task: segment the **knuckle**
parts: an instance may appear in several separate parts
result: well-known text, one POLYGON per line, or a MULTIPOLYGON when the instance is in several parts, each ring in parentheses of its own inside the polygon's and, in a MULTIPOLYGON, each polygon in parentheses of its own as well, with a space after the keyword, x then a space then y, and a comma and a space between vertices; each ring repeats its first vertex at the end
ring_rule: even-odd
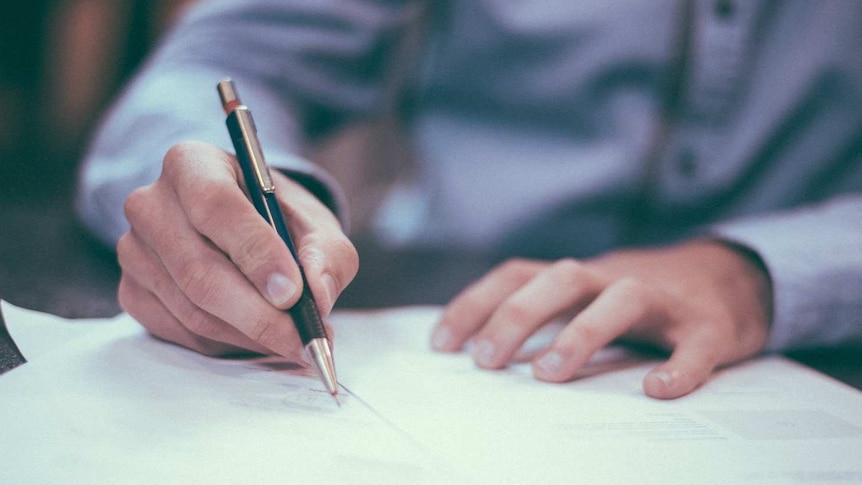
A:
POLYGON ((185 314, 180 316, 180 320, 183 322, 183 326, 195 335, 212 339, 217 337, 217 326, 212 316, 203 311, 198 308, 185 309, 185 314))
POLYGON ((322 254, 321 250, 324 245, 323 236, 316 232, 311 232, 302 236, 297 250, 302 259, 310 262, 314 264, 318 264, 322 263, 322 254))
POLYGON ((553 350, 557 352, 563 359, 567 359, 572 357, 578 355, 580 348, 577 343, 569 340, 563 340, 557 339, 552 345, 553 350))
POLYGON ((305 267, 316 267, 326 271, 324 268, 329 267, 331 272, 337 276, 337 284, 340 290, 348 284, 359 271, 359 254, 352 242, 342 234, 325 240, 324 236, 318 233, 309 233, 302 238, 302 243, 298 250, 300 259, 305 267))
POLYGON ((483 305, 484 301, 482 297, 472 292, 469 288, 454 298, 447 308, 442 320, 449 322, 454 326, 460 326, 458 322, 463 322, 462 315, 473 315, 479 313, 483 305))
POLYGON ((340 236, 333 243, 333 252, 337 261, 339 262, 339 270, 348 280, 352 280, 354 276, 358 273, 359 267, 359 255, 357 250, 351 241, 346 236, 340 236))
POLYGON ((272 348, 282 342, 279 341, 283 338, 283 334, 280 330, 280 324, 279 322, 267 319, 259 319, 250 329, 248 335, 250 338, 267 348, 272 348))
POLYGON ((653 296, 651 288, 646 284, 632 277, 624 277, 613 283, 614 290, 620 294, 627 302, 638 304, 646 304, 653 296))
POLYGON ((529 327, 531 322, 534 320, 534 314, 529 305, 520 302, 506 301, 498 308, 498 317, 509 324, 518 327, 529 327))
POLYGON ((236 246, 230 249, 230 256, 232 261, 239 266, 242 271, 247 274, 265 265, 276 258, 277 252, 281 250, 282 244, 274 238, 275 233, 267 234, 260 231, 244 231, 236 244, 236 246))
POLYGON ((118 264, 125 270, 127 270, 132 252, 132 247, 133 243, 131 233, 125 232, 119 239, 116 246, 118 264))
POLYGON ((165 154, 162 161, 162 176, 170 179, 176 176, 180 171, 185 163, 188 149, 185 143, 179 143, 170 147, 165 154))
POLYGON ((195 152, 201 149, 202 143, 194 141, 182 141, 173 145, 167 150, 163 159, 163 170, 167 173, 171 173, 184 165, 190 159, 194 157, 195 152))
POLYGON ((586 267, 583 263, 573 258, 564 258, 554 262, 550 269, 553 273, 555 278, 565 287, 578 287, 584 285, 584 280, 591 276, 591 272, 586 267))
POLYGON ((196 201, 192 204, 187 204, 183 207, 194 226, 201 227, 209 227, 218 228, 230 223, 223 217, 224 211, 220 210, 226 201, 234 200, 232 190, 240 190, 236 187, 228 187, 224 185, 206 182, 182 187, 187 199, 196 201))
POLYGON ((567 257, 558 260, 553 263, 553 267, 565 274, 573 273, 577 273, 583 271, 584 265, 576 259, 567 257))
POLYGON ((648 288, 648 286, 640 280, 633 277, 627 276, 618 279, 614 284, 625 291, 633 295, 645 294, 648 288))
POLYGON ((177 300, 177 287, 171 278, 166 274, 160 274, 158 275, 151 275, 150 278, 151 292, 155 294, 156 296, 165 300, 177 300))
POLYGON ((576 325, 573 330, 574 334, 574 342, 591 343, 601 340, 602 336, 600 330, 597 326, 589 324, 583 324, 579 325, 576 325))
POLYGON ((129 194, 124 202, 124 213, 130 225, 134 226, 145 217, 149 214, 151 186, 144 186, 133 191, 129 194))
POLYGON ((534 261, 523 258, 512 258, 501 263, 496 269, 492 271, 492 276, 496 277, 509 278, 519 281, 525 281, 532 277, 535 273, 536 262, 534 261))
POLYGON ((641 322, 654 320, 662 315, 666 315, 666 310, 660 302, 661 300, 656 298, 655 291, 647 284, 637 279, 629 277, 625 277, 620 279, 613 283, 609 289, 617 300, 625 304, 620 307, 625 309, 623 314, 627 320, 634 322, 641 322))
POLYGON ((214 274, 214 267, 209 260, 197 257, 192 257, 185 262, 180 269, 179 275, 177 279, 177 283, 180 289, 193 303, 202 308, 207 308, 220 301, 223 296, 224 292, 220 279, 214 274))
POLYGON ((333 245, 335 253, 344 259, 354 260, 358 260, 358 251, 350 240, 346 236, 342 235, 334 240, 333 245))

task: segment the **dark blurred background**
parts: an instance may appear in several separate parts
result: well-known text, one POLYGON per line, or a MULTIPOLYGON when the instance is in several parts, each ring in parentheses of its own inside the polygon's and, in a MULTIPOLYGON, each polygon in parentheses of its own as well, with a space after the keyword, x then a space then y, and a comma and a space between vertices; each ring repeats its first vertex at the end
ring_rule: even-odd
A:
POLYGON ((77 167, 87 140, 100 113, 188 0, 30 0, 0 3, 0 183, 0 297, 15 304, 67 316, 102 316, 118 312, 115 289, 118 273, 112 252, 91 240, 73 218, 72 201, 77 167))
POLYGON ((0 152, 3 201, 29 201, 34 191, 39 191, 41 200, 66 201, 71 194, 76 166, 86 139, 97 117, 117 89, 143 58, 177 12, 188 0, 54 0, 31 0, 26 2, 4 2, 0 8, 0 152))

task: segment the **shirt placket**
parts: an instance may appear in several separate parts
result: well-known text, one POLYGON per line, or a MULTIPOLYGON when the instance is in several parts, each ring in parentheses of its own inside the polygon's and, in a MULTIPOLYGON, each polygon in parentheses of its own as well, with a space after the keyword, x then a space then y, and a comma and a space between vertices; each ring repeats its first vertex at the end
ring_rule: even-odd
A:
POLYGON ((692 19, 691 40, 688 44, 686 78, 678 106, 670 123, 670 131, 662 158, 661 181, 668 202, 686 203, 708 194, 719 185, 727 167, 722 165, 722 148, 735 106, 744 88, 753 46, 759 3, 751 0, 713 0, 695 2, 692 19))

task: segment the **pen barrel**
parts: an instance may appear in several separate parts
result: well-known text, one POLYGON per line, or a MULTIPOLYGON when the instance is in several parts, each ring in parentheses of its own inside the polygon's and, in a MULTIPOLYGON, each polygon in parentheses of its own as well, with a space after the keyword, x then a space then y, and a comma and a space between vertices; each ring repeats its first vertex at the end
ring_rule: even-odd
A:
POLYGON ((287 311, 291 317, 304 348, 315 359, 315 364, 328 390, 334 397, 337 393, 337 382, 331 354, 331 345, 302 265, 282 213, 275 191, 275 185, 267 167, 253 118, 248 108, 240 103, 231 81, 223 81, 217 86, 224 106, 229 113, 226 122, 247 189, 248 194, 256 210, 276 232, 287 247, 298 267, 302 283, 302 293, 296 304, 287 311))
POLYGON ((300 264, 298 254, 291 236, 287 228, 286 222, 281 211, 277 197, 274 192, 271 192, 262 194, 262 208, 257 209, 275 230, 288 248, 295 261, 300 264))
POLYGON ((275 192, 260 193, 260 206, 256 203, 256 207, 261 214, 270 224, 281 238, 289 250, 299 268, 303 285, 302 295, 297 303, 292 307, 288 311, 292 318, 304 346, 314 338, 327 338, 324 324, 317 308, 315 300, 308 284, 306 276, 293 241, 279 206, 275 192))
POLYGON ((236 150, 236 156, 248 189, 248 194, 257 211, 281 238, 299 268, 299 272, 302 277, 302 295, 297 303, 288 310, 304 347, 312 340, 327 337, 326 330, 314 299, 297 252, 278 203, 278 199, 275 194, 275 188, 272 184, 260 144, 257 140, 256 130, 251 113, 244 105, 229 113, 226 121, 233 145, 236 150))

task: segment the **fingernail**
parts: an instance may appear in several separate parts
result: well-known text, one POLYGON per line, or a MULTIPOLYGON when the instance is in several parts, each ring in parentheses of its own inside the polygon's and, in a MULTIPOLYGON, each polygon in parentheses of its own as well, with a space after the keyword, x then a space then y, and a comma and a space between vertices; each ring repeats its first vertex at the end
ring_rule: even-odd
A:
POLYGON ((334 278, 329 274, 324 273, 321 277, 321 280, 325 289, 327 301, 326 302, 328 310, 332 311, 331 310, 334 305, 337 295, 337 287, 334 278))
POLYGON ((667 371, 661 370, 663 371, 657 371, 652 373, 653 377, 657 378, 659 380, 664 384, 667 389, 672 385, 673 379, 672 375, 667 371))
POLYGON ((475 343, 472 354, 476 363, 482 366, 492 366, 495 352, 495 346, 489 341, 483 340, 475 343))
POLYGON ((432 347, 437 350, 447 350, 449 346, 452 339, 452 332, 447 327, 443 326, 437 326, 432 333, 432 347))
POLYGON ((275 273, 268 278, 266 288, 268 300, 274 305, 281 306, 287 303, 294 295, 298 289, 297 285, 288 277, 279 273, 275 273))
POLYGON ((556 374, 561 369, 563 360, 561 355, 554 351, 552 351, 545 354, 539 359, 536 361, 535 365, 542 373, 550 375, 556 374))

